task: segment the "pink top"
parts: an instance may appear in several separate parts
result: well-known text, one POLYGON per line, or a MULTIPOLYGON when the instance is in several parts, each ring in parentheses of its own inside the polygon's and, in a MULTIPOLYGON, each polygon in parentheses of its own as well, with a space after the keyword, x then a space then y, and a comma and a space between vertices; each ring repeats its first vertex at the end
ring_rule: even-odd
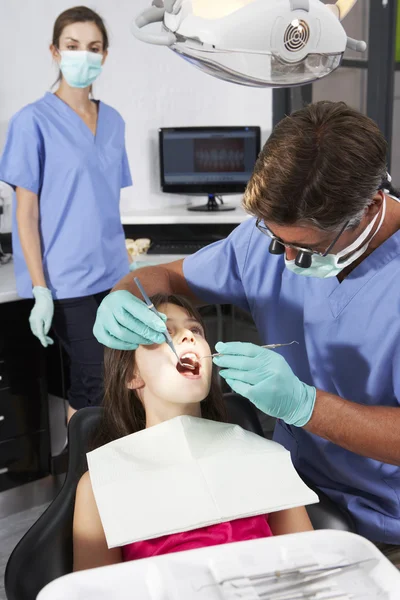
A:
POLYGON ((154 539, 133 543, 122 547, 122 551, 123 561, 137 560, 154 556, 211 546, 260 538, 273 536, 268 523, 268 516, 262 515, 253 517, 245 518, 201 528, 191 531, 168 535, 154 539))

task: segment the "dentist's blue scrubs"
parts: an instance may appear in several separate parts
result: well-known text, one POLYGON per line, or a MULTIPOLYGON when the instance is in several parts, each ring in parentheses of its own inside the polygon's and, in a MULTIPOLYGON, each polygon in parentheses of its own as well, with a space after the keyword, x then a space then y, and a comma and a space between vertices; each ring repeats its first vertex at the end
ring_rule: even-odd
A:
MULTIPOLYGON (((184 275, 194 293, 208 303, 231 303, 251 313, 264 344, 286 342, 295 339, 300 344, 280 349, 295 373, 303 382, 357 403, 370 406, 400 407, 400 232, 396 233, 373 252, 340 284, 337 278, 319 279, 296 275, 285 268, 284 257, 271 255, 269 251, 270 240, 256 228, 254 219, 250 219, 235 229, 227 239, 205 248, 184 260, 184 275)), ((290 450, 295 467, 334 501, 350 512, 356 521, 358 533, 374 541, 400 545, 400 468, 355 454, 304 430, 278 421, 274 438, 290 450)))
MULTIPOLYGON (((90 404, 97 404, 101 401, 103 348, 93 336, 92 330, 98 305, 113 285, 130 271, 119 207, 121 189, 132 184, 125 146, 125 124, 118 112, 102 102, 98 102, 98 122, 95 136, 80 117, 65 103, 52 93, 47 93, 43 98, 25 107, 11 119, 5 147, 0 162, 0 179, 13 187, 25 188, 39 196, 39 224, 45 279, 55 301, 53 329, 71 358, 71 387, 69 393, 70 406, 77 409, 90 404)), ((13 221, 13 253, 18 296, 32 299, 32 284, 20 243, 16 218, 16 202, 14 202, 13 221)))

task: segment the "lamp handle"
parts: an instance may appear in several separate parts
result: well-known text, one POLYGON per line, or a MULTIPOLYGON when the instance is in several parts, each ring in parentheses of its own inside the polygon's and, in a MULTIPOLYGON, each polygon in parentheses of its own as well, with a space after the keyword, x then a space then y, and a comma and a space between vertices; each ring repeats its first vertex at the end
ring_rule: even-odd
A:
POLYGON ((131 27, 132 34, 141 41, 151 44, 166 46, 172 46, 176 41, 176 37, 173 33, 168 31, 158 33, 149 33, 143 30, 145 27, 153 23, 162 23, 164 18, 165 8, 161 8, 156 6, 151 6, 150 8, 143 11, 133 20, 131 27))

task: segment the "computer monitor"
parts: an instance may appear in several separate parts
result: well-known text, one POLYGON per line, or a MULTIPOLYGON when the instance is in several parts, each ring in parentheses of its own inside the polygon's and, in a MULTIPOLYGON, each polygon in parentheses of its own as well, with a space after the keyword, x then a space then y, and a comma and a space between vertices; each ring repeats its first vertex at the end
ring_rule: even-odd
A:
POLYGON ((237 126, 233 127, 197 127, 163 128, 159 130, 161 185, 163 191, 169 193, 196 195, 208 195, 208 203, 202 206, 188 207, 189 210, 202 211, 212 211, 231 210, 235 208, 224 204, 221 195, 228 194, 243 193, 249 180, 259 153, 261 133, 260 127, 250 126, 237 126))

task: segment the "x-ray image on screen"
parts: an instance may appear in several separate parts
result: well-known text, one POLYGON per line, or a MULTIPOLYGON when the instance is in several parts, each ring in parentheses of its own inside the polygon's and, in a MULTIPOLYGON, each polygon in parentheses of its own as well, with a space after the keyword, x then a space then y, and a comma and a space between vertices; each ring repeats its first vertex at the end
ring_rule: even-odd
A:
POLYGON ((256 126, 234 126, 230 127, 198 127, 166 128, 160 129, 159 135, 160 147, 160 163, 161 185, 163 191, 172 193, 205 194, 209 196, 214 194, 243 193, 250 178, 260 149, 260 128, 256 126))
POLYGON ((243 138, 217 139, 200 139, 194 139, 194 168, 195 172, 203 173, 208 172, 245 172, 246 168, 245 161, 245 141, 243 138))

